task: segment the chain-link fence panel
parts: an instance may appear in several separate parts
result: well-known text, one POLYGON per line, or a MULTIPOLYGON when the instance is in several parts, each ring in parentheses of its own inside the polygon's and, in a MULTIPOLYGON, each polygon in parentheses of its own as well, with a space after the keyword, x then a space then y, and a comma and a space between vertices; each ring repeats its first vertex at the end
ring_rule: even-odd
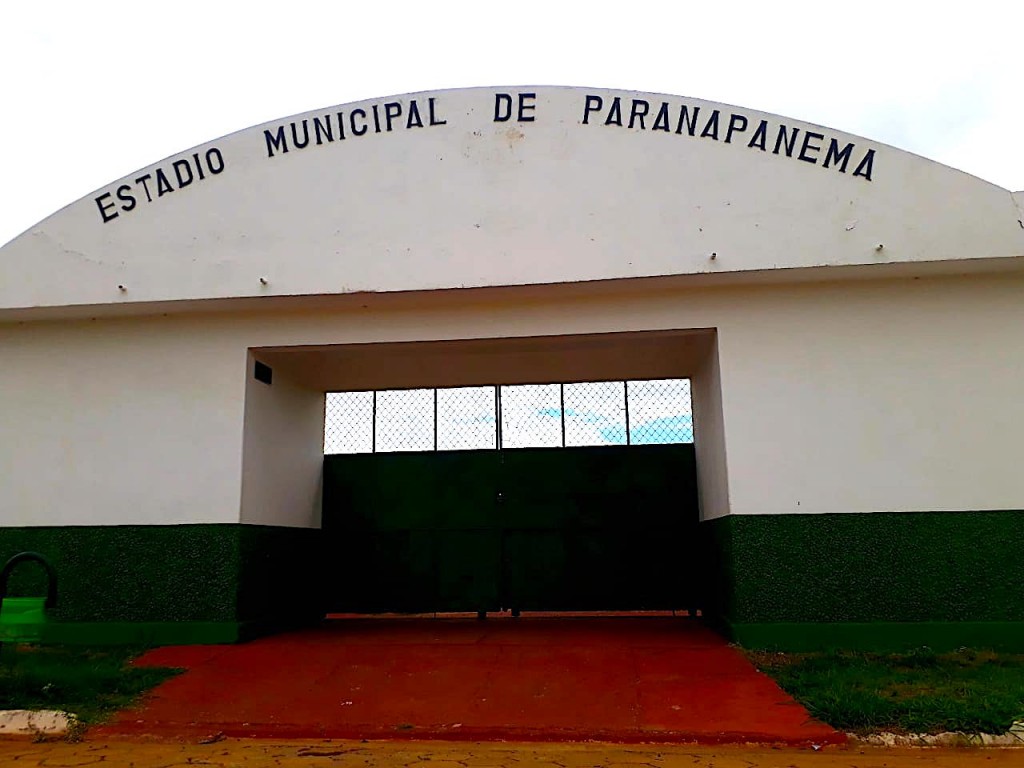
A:
POLYGON ((622 445, 626 443, 626 420, 624 382, 619 381, 564 384, 565 446, 577 446, 622 445))
POLYGON ((690 380, 665 379, 534 385, 516 385, 407 390, 385 390, 374 392, 340 392, 327 394, 324 443, 324 453, 350 453, 449 450, 508 448, 687 443, 694 441, 690 380))
POLYGON ((376 438, 375 451, 380 452, 419 451, 430 451, 435 450, 434 389, 416 389, 414 390, 382 390, 377 392, 376 413, 376 438))
POLYGON ((497 445, 496 388, 492 386, 437 389, 437 449, 444 450, 496 449, 497 445))
POLYGON ((500 390, 501 434, 501 448, 562 447, 561 393, 559 384, 539 385, 524 385, 502 386, 500 390))
POLYGON ((373 391, 363 392, 343 392, 327 393, 325 409, 324 454, 350 453, 365 453, 373 451, 373 391))
POLYGON ((626 383, 629 418, 630 444, 640 444, 690 443, 694 441, 694 435, 690 381, 686 379, 664 379, 660 380, 633 380, 626 383))

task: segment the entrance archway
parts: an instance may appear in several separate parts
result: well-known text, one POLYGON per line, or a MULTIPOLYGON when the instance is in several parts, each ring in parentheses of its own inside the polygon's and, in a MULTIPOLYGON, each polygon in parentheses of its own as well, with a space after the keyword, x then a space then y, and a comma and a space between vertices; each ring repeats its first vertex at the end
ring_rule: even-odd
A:
MULTIPOLYGON (((704 391, 713 372, 714 332, 703 330, 253 349, 246 444, 258 447, 245 455, 246 499, 265 505, 274 491, 259 486, 271 482, 288 498, 322 503, 323 606, 331 613, 494 611, 697 610, 706 591, 699 535, 698 472, 694 436, 707 429, 709 446, 722 425, 713 407, 695 406, 691 379, 704 391), (335 454, 326 456, 322 480, 312 465, 313 409, 322 391, 342 388, 353 394, 334 399, 349 411, 333 413, 335 454), (458 409, 456 398, 474 398, 463 414, 452 413, 441 430, 438 417, 458 409), (307 467, 281 472, 298 455, 307 456, 307 467)), ((714 463, 712 450, 704 450, 705 462, 714 463)))

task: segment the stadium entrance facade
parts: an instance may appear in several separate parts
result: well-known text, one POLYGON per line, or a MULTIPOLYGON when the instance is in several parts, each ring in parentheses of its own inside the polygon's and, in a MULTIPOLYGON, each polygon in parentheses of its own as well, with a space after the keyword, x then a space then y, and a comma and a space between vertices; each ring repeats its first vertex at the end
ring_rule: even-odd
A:
MULTIPOLYGON (((76 641, 224 642, 340 611, 697 608, 743 642, 763 646, 946 644, 1021 645, 1024 629, 1019 563, 1024 546, 1024 478, 1017 459, 1024 418, 1018 373, 1024 369, 1024 197, 891 147, 787 118, 681 97, 572 88, 481 88, 388 98, 321 110, 245 130, 168 158, 62 209, 0 249, 0 503, 0 558, 30 549, 46 556, 61 580, 50 637, 76 641), (324 456, 325 397, 338 392, 374 398, 370 451, 324 456), (434 427, 430 445, 378 444, 380 405, 397 391, 421 393, 434 427), (494 428, 494 448, 444 444, 442 395, 465 387, 493 393, 492 419, 468 414, 464 435, 494 428), (560 396, 529 405, 530 416, 565 435, 558 447, 508 445, 500 439, 517 387, 560 396), (686 382, 693 410, 630 421, 636 391, 659 382, 686 382), (585 390, 601 399, 621 385, 623 420, 604 422, 603 445, 574 445, 568 433, 588 430, 613 406, 566 402, 585 390), (691 440, 633 441, 651 421, 690 418, 691 440)), ((11 583, 21 593, 40 588, 27 569, 11 583)))

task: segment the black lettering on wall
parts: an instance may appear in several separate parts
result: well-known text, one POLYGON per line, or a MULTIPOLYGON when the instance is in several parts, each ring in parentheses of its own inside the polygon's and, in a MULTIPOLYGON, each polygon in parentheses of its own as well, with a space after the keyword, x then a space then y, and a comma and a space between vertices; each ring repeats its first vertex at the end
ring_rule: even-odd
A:
MULTIPOLYGON (((649 130, 668 132, 672 130, 670 112, 678 106, 675 133, 717 140, 724 137, 724 144, 745 141, 748 148, 768 151, 769 131, 776 131, 773 153, 827 168, 836 168, 844 174, 854 159, 856 144, 841 142, 822 133, 758 118, 752 133, 748 133, 755 120, 741 112, 724 113, 728 116, 727 125, 722 116, 722 111, 708 106, 702 115, 702 107, 683 103, 653 102, 638 98, 630 98, 628 119, 623 118, 622 97, 609 97, 605 113, 606 100, 597 94, 585 94, 581 124, 589 125, 595 116, 605 114, 604 124, 643 130, 648 128, 647 118, 655 116, 649 130)), ((853 174, 872 181, 874 168, 875 150, 868 150, 857 164, 853 174)), ((511 105, 505 105, 504 115, 511 113, 511 105)))
POLYGON ((111 193, 105 193, 95 198, 103 223, 106 223, 118 217, 119 213, 115 210, 116 206, 113 202, 103 202, 111 197, 111 193))
POLYGON ((787 126, 780 124, 774 149, 772 153, 778 155, 781 147, 785 145, 785 153, 787 157, 791 157, 794 150, 799 132, 799 128, 793 128, 792 136, 787 133, 787 126))
POLYGON ((768 125, 767 120, 762 119, 759 124, 747 146, 750 148, 756 147, 766 152, 766 144, 765 146, 768 125))
POLYGON ((739 132, 745 132, 748 126, 748 120, 744 115, 732 113, 734 114, 731 114, 726 134, 725 143, 731 143, 733 134, 739 132))
POLYGON ((821 140, 824 138, 823 134, 809 131, 805 131, 804 138, 799 155, 799 160, 813 164, 817 164, 817 158, 807 153, 809 152, 816 153, 820 151, 821 145, 817 144, 813 145, 810 144, 811 140, 821 140))
MULTIPOLYGON (((668 101, 654 102, 629 96, 604 98, 595 94, 585 94, 581 123, 588 126, 593 118, 605 114, 604 125, 624 126, 632 130, 648 130, 647 118, 654 115, 649 130, 668 132, 672 130, 672 109, 679 109, 674 133, 739 143, 748 131, 752 120, 744 114, 724 112, 728 120, 722 121, 722 110, 697 107, 668 101), (628 119, 623 118, 622 98, 628 100, 628 119)), ((293 121, 262 130, 268 157, 307 147, 314 141, 320 145, 346 139, 346 119, 353 136, 363 136, 369 131, 371 115, 375 132, 392 132, 404 124, 408 128, 425 126, 424 116, 416 98, 406 101, 391 101, 352 109, 346 117, 344 110, 336 112, 337 135, 330 114, 293 121)), ((142 202, 149 202, 223 172, 225 168, 224 156, 216 146, 203 153, 195 152, 166 163, 152 171, 93 198, 104 224, 123 214, 137 210, 142 202), (149 187, 149 180, 155 180, 155 191, 149 187)), ((767 152, 768 129, 777 131, 772 152, 846 174, 858 150, 857 144, 830 138, 823 133, 759 119, 745 146, 767 152)), ((495 93, 493 120, 497 122, 534 122, 537 93, 495 93)), ((873 178, 876 149, 864 150, 852 174, 871 182, 873 178)), ((439 116, 437 98, 429 97, 427 106, 429 126, 446 125, 447 121, 439 116)))
POLYGON ((406 125, 407 129, 414 127, 422 128, 424 125, 419 110, 418 104, 416 100, 411 100, 409 107, 409 111, 406 125))
POLYGON ((214 147, 206 152, 205 157, 207 167, 212 174, 216 175, 222 172, 225 167, 225 162, 222 154, 218 148, 214 147))
POLYGON ((669 106, 668 102, 662 102, 651 130, 661 130, 666 132, 670 132, 669 115, 669 106))
POLYGON ((121 209, 127 212, 131 211, 136 207, 137 203, 135 196, 131 194, 131 186, 127 184, 122 184, 117 189, 117 198, 122 202, 121 209))
POLYGON ((535 109, 536 93, 518 93, 515 100, 512 95, 507 93, 497 93, 495 97, 494 114, 494 122, 507 122, 512 119, 514 102, 517 106, 515 114, 518 122, 534 122, 536 117, 532 113, 535 109))
POLYGON ((155 175, 157 182, 157 189, 158 197, 161 197, 165 194, 173 192, 174 190, 162 168, 158 168, 155 175))
POLYGON ((393 121, 402 115, 402 106, 400 102, 388 102, 384 104, 385 125, 387 133, 393 131, 393 121))
POLYGON ((146 194, 147 202, 152 202, 153 198, 148 187, 148 181, 151 177, 150 173, 143 176, 135 179, 136 185, 141 183, 146 194))
POLYGON ((719 120, 720 112, 716 108, 712 113, 700 135, 702 138, 709 137, 718 140, 719 120))
POLYGON ((334 141, 333 128, 329 115, 325 115, 322 120, 318 117, 313 118, 314 133, 317 146, 322 144, 325 138, 329 143, 334 141))
POLYGON ((513 100, 511 95, 506 93, 498 93, 495 95, 494 116, 494 122, 506 122, 511 120, 513 100))
POLYGON ((855 176, 860 176, 864 178, 868 181, 872 181, 872 172, 875 153, 875 149, 870 149, 858 165, 853 174, 855 176))
POLYGON ((105 192, 94 199, 104 224, 111 221, 123 213, 128 213, 137 209, 142 201, 141 194, 145 193, 145 202, 149 203, 172 192, 184 189, 205 179, 208 173, 216 175, 222 172, 225 167, 224 157, 218 147, 210 147, 202 157, 199 152, 173 160, 161 167, 157 167, 153 172, 141 175, 132 182, 120 183, 113 192, 105 192), (150 188, 150 180, 155 180, 156 190, 150 188), (110 198, 116 195, 116 200, 110 198))
POLYGON ((614 97, 604 124, 607 125, 616 125, 620 127, 623 125, 622 121, 620 97, 614 97))
POLYGON ((176 177, 178 190, 193 183, 194 177, 193 172, 187 160, 177 160, 172 163, 172 168, 176 177), (187 176, 183 174, 183 170, 187 172, 187 176))
POLYGON ((841 173, 845 173, 849 161, 855 145, 852 143, 847 143, 843 149, 839 151, 839 144, 833 137, 830 141, 823 163, 823 167, 829 168, 832 163, 838 164, 838 169, 841 173))
POLYGON ((351 133, 355 136, 362 136, 367 132, 368 127, 365 123, 366 111, 360 108, 356 108, 350 111, 349 120, 351 129, 351 133), (356 120, 357 115, 364 122, 360 123, 357 127, 356 120))
POLYGON ((632 102, 628 126, 631 130, 638 119, 641 129, 646 129, 644 119, 648 114, 650 107, 649 103, 645 100, 637 99, 633 99, 632 102))
POLYGON ((264 134, 267 147, 268 157, 273 157, 275 150, 286 154, 289 150, 286 140, 285 133, 285 127, 282 125, 277 128, 276 134, 271 134, 269 129, 264 129, 264 134))
POLYGON ((518 96, 518 122, 531 122, 535 121, 535 115, 531 114, 535 109, 535 105, 536 93, 520 93, 518 96))
POLYGON ((448 124, 446 120, 440 120, 436 119, 435 109, 436 109, 434 97, 429 97, 428 100, 429 125, 431 126, 448 124))
POLYGON ((297 149, 305 148, 309 143, 308 120, 304 119, 301 122, 303 138, 300 141, 297 130, 297 124, 294 122, 291 123, 291 131, 293 142, 293 146, 297 149))
POLYGON ((687 105, 681 105, 677 127, 675 133, 681 134, 685 124, 688 134, 693 137, 695 133, 700 107, 693 108, 692 120, 687 105))

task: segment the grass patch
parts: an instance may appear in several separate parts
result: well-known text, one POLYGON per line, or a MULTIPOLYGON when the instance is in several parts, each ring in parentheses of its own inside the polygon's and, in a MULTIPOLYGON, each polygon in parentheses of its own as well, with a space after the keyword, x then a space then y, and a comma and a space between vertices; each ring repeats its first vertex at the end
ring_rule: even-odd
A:
POLYGON ((1024 655, 965 649, 941 655, 924 648, 910 653, 892 654, 846 652, 812 653, 784 653, 748 652, 748 656, 759 669, 773 677, 781 687, 805 706, 815 717, 839 729, 856 732, 937 733, 946 731, 1005 733, 1015 721, 1024 720, 1024 655))
POLYGON ((38 646, 5 644, 0 651, 0 709, 56 709, 76 714, 84 726, 101 722, 112 713, 131 705, 141 694, 181 671, 162 668, 133 668, 128 663, 141 651, 115 647, 96 649, 68 646, 38 646))

